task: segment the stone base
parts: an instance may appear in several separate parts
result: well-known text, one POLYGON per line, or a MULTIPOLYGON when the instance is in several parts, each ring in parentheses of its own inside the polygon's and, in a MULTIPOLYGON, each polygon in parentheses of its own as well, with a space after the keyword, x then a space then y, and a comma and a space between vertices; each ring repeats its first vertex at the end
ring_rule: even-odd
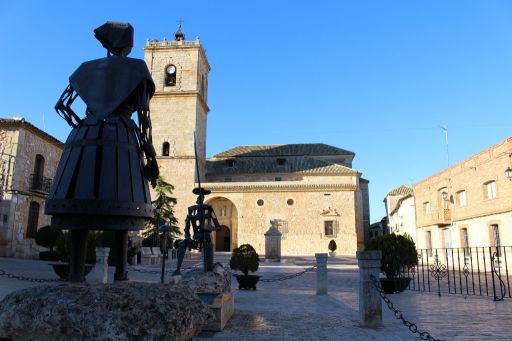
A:
POLYGON ((229 293, 224 293, 222 294, 218 294, 208 306, 214 312, 215 320, 209 323, 202 331, 211 332, 218 332, 223 330, 228 322, 234 314, 234 298, 233 294, 229 293))

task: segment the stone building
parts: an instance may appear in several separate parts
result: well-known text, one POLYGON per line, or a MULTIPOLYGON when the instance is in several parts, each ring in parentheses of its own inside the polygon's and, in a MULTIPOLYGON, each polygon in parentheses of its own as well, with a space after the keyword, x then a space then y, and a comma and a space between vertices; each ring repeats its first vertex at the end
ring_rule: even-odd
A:
POLYGON ((63 143, 21 118, 0 119, 0 256, 12 256, 29 258, 37 257, 37 249, 34 239, 37 229, 50 223, 50 217, 44 214, 44 203, 50 188, 63 148, 63 143))
POLYGON ((512 138, 509 138, 477 154, 423 180, 413 186, 415 199, 417 231, 417 247, 421 249, 442 248, 460 248, 503 245, 512 246, 512 203, 512 179, 507 176, 512 176, 507 170, 511 170, 512 138))
POLYGON ((416 238, 415 203, 413 188, 407 186, 401 185, 388 193, 384 199, 384 201, 389 227, 389 233, 394 233, 402 235, 406 233, 412 237, 416 243, 416 238))
POLYGON ((206 160, 206 138, 208 111, 208 76, 210 68, 204 49, 198 38, 187 42, 180 28, 172 41, 149 40, 144 49, 144 57, 156 85, 156 92, 151 103, 151 114, 153 130, 153 142, 156 148, 162 176, 175 186, 174 194, 179 201, 174 212, 182 224, 188 207, 195 203, 196 197, 191 193, 196 184, 196 168, 194 156, 194 143, 197 149, 199 176, 203 186, 213 191, 207 200, 216 211, 223 229, 213 237, 216 251, 229 251, 243 243, 251 243, 260 254, 264 252, 264 234, 270 226, 270 220, 275 220, 282 233, 282 251, 284 255, 310 255, 316 252, 326 252, 330 239, 337 240, 338 253, 353 255, 358 248, 362 250, 369 226, 368 181, 360 177, 361 173, 352 168, 353 152, 322 144, 269 145, 236 147, 206 160))

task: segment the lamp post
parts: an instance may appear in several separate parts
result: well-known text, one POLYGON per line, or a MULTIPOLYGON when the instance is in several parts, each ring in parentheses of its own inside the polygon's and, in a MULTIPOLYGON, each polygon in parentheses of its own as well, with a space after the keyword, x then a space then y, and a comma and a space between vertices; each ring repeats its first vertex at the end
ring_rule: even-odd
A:
POLYGON ((160 225, 160 219, 161 207, 160 209, 159 207, 155 209, 156 215, 156 221, 157 219, 156 225, 154 239, 155 244, 159 247, 159 236, 158 229, 160 225))
POLYGON ((163 284, 164 283, 165 269, 165 261, 167 257, 167 235, 170 231, 171 230, 169 225, 167 224, 163 224, 165 225, 160 226, 158 230, 158 232, 163 232, 163 239, 164 237, 163 246, 163 258, 162 262, 161 279, 161 283, 163 284))

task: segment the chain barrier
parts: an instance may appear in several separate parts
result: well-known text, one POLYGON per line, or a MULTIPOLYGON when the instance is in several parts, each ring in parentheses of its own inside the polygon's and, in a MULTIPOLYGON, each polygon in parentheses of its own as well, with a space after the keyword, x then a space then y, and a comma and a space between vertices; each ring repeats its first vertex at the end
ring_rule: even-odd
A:
MULTIPOLYGON (((161 270, 149 270, 132 267, 129 267, 128 270, 140 273, 155 274, 161 274, 161 270)), ((200 266, 197 264, 186 268, 182 268, 180 272, 185 272, 190 271, 188 272, 196 271, 200 270, 200 266)), ((165 270, 166 273, 170 273, 174 271, 176 269, 169 269, 165 270)))
MULTIPOLYGON (((286 275, 281 277, 264 279, 263 277, 259 279, 259 282, 266 282, 266 283, 282 281, 299 277, 308 272, 314 271, 315 270, 317 266, 316 265, 309 268, 294 274, 286 275)), ((226 271, 233 276, 237 275, 236 274, 236 273, 229 270, 228 265, 224 266, 225 270, 226 271)))
POLYGON ((418 329, 417 325, 407 320, 403 317, 403 313, 398 309, 394 307, 393 303, 390 300, 386 295, 381 286, 379 281, 372 275, 370 275, 370 278, 375 287, 384 301, 397 319, 401 320, 404 325, 414 334, 418 333, 421 340, 436 341, 442 341, 432 337, 429 333, 425 331, 421 332, 418 329))
POLYGON ((64 282, 65 280, 58 278, 44 279, 46 278, 36 278, 25 276, 18 275, 11 273, 9 273, 4 270, 0 270, 0 276, 7 276, 7 278, 14 279, 22 281, 25 281, 37 283, 43 283, 60 282, 64 282))

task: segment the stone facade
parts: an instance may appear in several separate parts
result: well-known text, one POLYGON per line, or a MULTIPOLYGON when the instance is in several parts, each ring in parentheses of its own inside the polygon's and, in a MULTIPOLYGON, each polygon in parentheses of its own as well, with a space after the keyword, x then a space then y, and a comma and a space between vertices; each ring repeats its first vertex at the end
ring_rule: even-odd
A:
POLYGON ((452 247, 456 248, 465 247, 495 246, 498 241, 501 246, 512 246, 512 231, 509 227, 512 223, 512 206, 510 202, 512 195, 512 181, 505 176, 505 170, 512 166, 512 137, 501 142, 428 178, 421 181, 413 186, 414 190, 417 230, 417 243, 419 249, 452 247))
POLYGON ((0 183, 1 187, 0 192, 1 199, 0 212, 2 219, 0 223, 0 256, 12 256, 30 258, 37 257, 39 247, 35 245, 34 236, 36 230, 50 223, 51 217, 44 214, 44 204, 64 146, 61 142, 20 118, 12 119, 0 119, 0 183))
POLYGON ((228 155, 230 150, 206 160, 207 96, 209 64, 203 47, 199 40, 186 41, 179 35, 172 41, 149 40, 145 47, 145 60, 156 84, 156 92, 151 103, 151 114, 153 130, 153 142, 157 151, 161 175, 175 187, 174 194, 178 201, 174 213, 182 225, 187 212, 187 207, 195 203, 196 198, 191 191, 197 184, 194 156, 194 132, 196 141, 199 164, 199 175, 203 186, 213 191, 206 201, 215 209, 222 229, 213 237, 216 251, 229 251, 242 244, 250 242, 262 256, 265 249, 265 233, 270 226, 269 220, 277 220, 279 229, 282 233, 282 255, 311 255, 316 252, 325 252, 331 239, 337 240, 338 254, 354 255, 357 249, 362 250, 368 236, 369 216, 368 193, 368 181, 361 178, 361 173, 351 168, 354 153, 330 146, 315 144, 239 147, 233 157, 228 155), (254 151, 254 147, 267 153, 269 157, 245 158, 244 151, 250 150, 254 151), (175 83, 168 85, 168 66, 176 67, 175 83), (287 158, 290 166, 276 167, 276 158, 287 158), (232 159, 236 159, 239 165, 231 169, 223 166, 232 159), (245 169, 237 167, 246 164, 245 169))

